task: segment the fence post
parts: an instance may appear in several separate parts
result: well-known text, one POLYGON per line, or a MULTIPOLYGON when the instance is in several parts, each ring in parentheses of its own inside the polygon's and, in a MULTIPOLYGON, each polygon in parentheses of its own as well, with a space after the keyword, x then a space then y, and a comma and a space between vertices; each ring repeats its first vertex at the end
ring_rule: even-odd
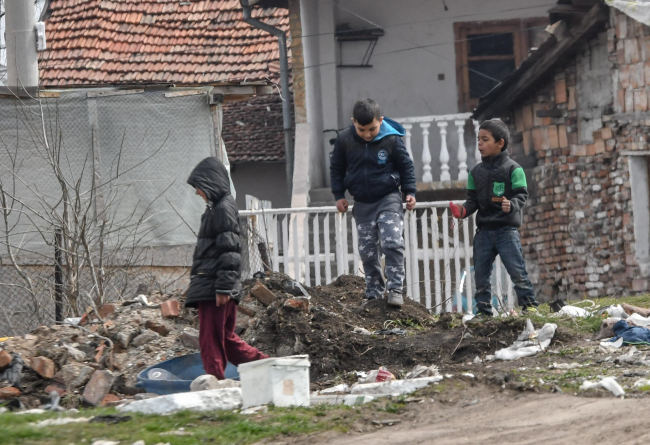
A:
POLYGON ((63 322, 63 287, 62 254, 61 250, 62 240, 62 233, 61 229, 55 229, 55 272, 54 276, 55 282, 55 322, 63 322))

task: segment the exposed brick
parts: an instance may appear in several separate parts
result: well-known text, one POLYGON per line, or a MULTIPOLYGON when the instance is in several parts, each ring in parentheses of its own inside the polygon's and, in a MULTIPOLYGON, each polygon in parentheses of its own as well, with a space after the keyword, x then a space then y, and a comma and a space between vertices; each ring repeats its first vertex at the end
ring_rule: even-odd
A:
POLYGON ((625 91, 625 112, 626 112, 630 113, 634 111, 634 94, 633 90, 629 89, 628 89, 626 90, 625 91))
POLYGON ((645 84, 644 63, 639 63, 630 66, 630 87, 635 89, 642 88, 645 84))
POLYGON ((617 92, 617 99, 616 103, 617 107, 617 111, 621 113, 625 113, 626 111, 626 105, 625 100, 626 96, 625 94, 625 90, 621 89, 620 88, 617 92))
POLYGON ((630 66, 628 65, 624 65, 619 68, 618 75, 619 80, 620 88, 624 89, 628 89, 630 86, 630 66))
POLYGON ((634 111, 647 111, 648 107, 647 92, 643 89, 641 90, 634 90, 634 111))
POLYGON ((601 154, 605 152, 605 144, 603 140, 596 140, 594 144, 594 150, 595 154, 601 154))
POLYGON ((522 144, 526 155, 530 155, 533 151, 533 147, 531 133, 530 131, 525 131, 523 132, 522 133, 522 144))
POLYGON ((547 108, 544 104, 536 103, 534 104, 533 105, 533 122, 535 127, 539 127, 547 124, 551 122, 549 118, 544 118, 538 117, 537 112, 538 111, 542 110, 546 110, 547 108), (545 120, 548 120, 548 123, 545 123, 545 120))
POLYGON ((166 301, 161 304, 161 310, 163 318, 174 318, 179 316, 180 312, 180 304, 177 299, 172 299, 166 301))
POLYGON ((544 126, 540 128, 534 128, 532 131, 532 137, 534 149, 537 151, 543 150, 547 150, 549 147, 549 143, 548 130, 544 126))
POLYGON ((268 306, 274 302, 277 298, 275 294, 266 287, 266 286, 259 282, 257 282, 251 290, 251 294, 261 303, 265 306, 268 306))
POLYGON ((616 38, 619 39, 625 39, 627 36, 627 16, 626 16, 622 14, 617 14, 616 19, 616 38))
POLYGON ((629 64, 638 63, 640 60, 639 41, 635 38, 630 38, 625 40, 624 44, 625 52, 625 62, 629 64))
POLYGON ((254 317, 256 313, 255 311, 243 305, 243 303, 240 303, 237 307, 237 312, 249 317, 254 317))
POLYGON ((115 380, 114 374, 107 370, 97 370, 92 376, 85 388, 83 394, 83 401, 93 406, 98 406, 110 390, 115 380))
POLYGON ((161 323, 152 320, 148 320, 145 324, 145 328, 155 332, 164 337, 168 335, 171 331, 168 327, 161 323))
POLYGON ((122 400, 123 399, 118 396, 113 394, 107 394, 102 400, 100 403, 100 406, 110 406, 122 400))
POLYGON ((301 311, 307 313, 309 310, 309 301, 306 299, 288 299, 284 301, 283 307, 290 310, 301 311))
POLYGON ((589 156, 594 156, 596 153, 594 144, 589 144, 587 145, 586 146, 586 155, 589 156))
POLYGON ((532 129, 535 125, 534 126, 534 121, 533 110, 532 105, 527 105, 522 107, 522 113, 524 121, 524 126, 526 130, 532 129))
POLYGON ((0 400, 4 400, 11 399, 18 397, 22 394, 20 390, 20 389, 13 387, 2 387, 4 388, 0 388, 0 400))
POLYGON ((103 319, 114 313, 117 307, 113 304, 104 304, 99 308, 98 312, 99 316, 103 319))
POLYGON ((570 86, 569 88, 568 86, 568 99, 567 108, 569 111, 574 110, 577 108, 575 91, 575 87, 574 86, 570 86))
POLYGON ((523 112, 522 106, 515 109, 514 117, 515 115, 515 125, 517 132, 522 132, 526 129, 525 126, 523 112))
POLYGON ((565 79, 560 79, 555 81, 555 88, 556 102, 557 104, 566 103, 567 101, 567 88, 565 79))
POLYGON ((633 291, 638 292, 647 291, 649 288, 649 281, 646 279, 634 279, 632 285, 633 291))
POLYGON ((44 357, 39 356, 31 358, 30 363, 30 367, 35 371, 42 377, 48 379, 54 378, 55 371, 55 367, 54 363, 51 359, 44 357))
POLYGON ((44 389, 44 393, 48 395, 55 391, 62 397, 67 393, 66 389, 58 385, 52 384, 50 385, 49 385, 44 389))
POLYGON ((548 134, 549 146, 550 149, 554 149, 559 148, 559 138, 557 126, 553 125, 551 125, 547 127, 548 134))
POLYGON ((5 350, 0 350, 0 368, 4 368, 11 364, 13 357, 5 350))
POLYGON ((565 148, 569 146, 567 136, 567 129, 566 125, 559 125, 558 128, 558 137, 559 147, 561 148, 565 148))

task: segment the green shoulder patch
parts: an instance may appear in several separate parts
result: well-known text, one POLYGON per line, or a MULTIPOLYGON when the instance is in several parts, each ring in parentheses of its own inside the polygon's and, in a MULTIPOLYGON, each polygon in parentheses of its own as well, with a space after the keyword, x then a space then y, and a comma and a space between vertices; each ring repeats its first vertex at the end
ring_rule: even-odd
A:
POLYGON ((475 182, 471 173, 472 172, 468 173, 467 186, 467 190, 476 190, 475 182))
POLYGON ((513 190, 517 188, 523 187, 527 187, 527 183, 525 174, 523 168, 519 167, 512 172, 511 177, 511 187, 513 190))

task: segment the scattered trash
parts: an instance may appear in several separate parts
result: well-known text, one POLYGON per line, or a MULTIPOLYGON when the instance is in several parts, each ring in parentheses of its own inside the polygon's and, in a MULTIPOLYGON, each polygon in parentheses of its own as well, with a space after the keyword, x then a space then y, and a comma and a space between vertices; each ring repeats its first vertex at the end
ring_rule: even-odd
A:
POLYGON ((66 418, 65 417, 61 418, 47 419, 38 422, 32 425, 37 428, 40 428, 52 426, 57 426, 64 425, 72 423, 85 423, 89 422, 92 418, 66 418))
POLYGON ((646 318, 650 317, 650 309, 637 307, 625 303, 621 305, 622 309, 628 314, 631 315, 636 314, 644 318, 646 318))
POLYGON ((575 369, 580 368, 583 366, 575 362, 570 364, 565 363, 561 363, 559 364, 554 362, 553 364, 549 365, 549 369, 575 369))
POLYGON ((388 419, 386 420, 373 420, 372 423, 373 425, 384 426, 391 426, 403 422, 399 419, 388 419))
POLYGON ((634 387, 637 388, 645 387, 650 386, 650 380, 648 379, 641 379, 639 380, 638 380, 634 383, 634 387))
POLYGON ((467 314, 463 315, 462 320, 463 325, 467 324, 466 323, 476 317, 475 316, 475 315, 471 313, 465 313, 467 314))
POLYGON ((377 335, 404 335, 406 334, 406 330, 399 328, 394 328, 392 329, 381 329, 373 332, 372 334, 377 335))
POLYGON ((92 418, 89 422, 92 423, 100 423, 113 424, 117 424, 130 421, 132 416, 105 415, 100 415, 92 418))
POLYGON ((613 393, 617 397, 625 394, 625 392, 621 386, 618 383, 614 377, 606 377, 597 382, 584 381, 579 390, 587 390, 599 387, 602 387, 607 390, 613 393))
POLYGON ((567 305, 561 308, 557 313, 557 315, 562 316, 568 316, 572 318, 581 318, 588 317, 593 314, 585 309, 579 307, 567 305))
POLYGON ((599 348, 602 352, 609 353, 614 352, 621 348, 623 345, 623 338, 619 338, 618 340, 614 341, 613 342, 608 340, 600 342, 599 348))
POLYGON ((627 318, 627 322, 629 323, 633 323, 634 325, 642 327, 646 327, 650 326, 650 318, 645 317, 637 313, 633 313, 627 318))
POLYGON ((626 320, 621 320, 615 324, 613 328, 615 336, 611 341, 615 341, 623 338, 623 345, 650 345, 650 329, 633 325, 631 327, 626 320))
POLYGON ((418 365, 410 372, 404 377, 407 379, 411 379, 425 377, 433 377, 440 376, 439 368, 435 364, 428 367, 423 365, 418 365))
POLYGON ((526 328, 514 343, 510 347, 499 350, 495 352, 495 358, 502 360, 513 360, 534 355, 546 349, 550 343, 558 326, 550 323, 545 324, 541 329, 535 331, 531 320, 527 319, 526 324, 526 328))
POLYGON ((608 313, 609 317, 626 319, 629 316, 622 307, 621 305, 612 305, 607 308, 606 311, 608 313))
POLYGON ((4 380, 8 381, 10 386, 17 387, 17 388, 21 386, 21 381, 22 371, 24 364, 23 360, 20 354, 16 353, 11 353, 12 359, 10 365, 3 370, 0 371, 0 381, 4 380))
POLYGON ((609 339, 615 336, 613 329, 613 327, 617 322, 621 320, 621 318, 608 318, 603 320, 601 324, 600 330, 594 339, 595 340, 609 339))
POLYGON ((352 332, 355 333, 369 336, 373 334, 368 330, 364 328, 360 327, 354 327, 352 332))
POLYGON ((496 356, 494 355, 488 355, 485 357, 485 361, 488 362, 494 361, 496 360, 496 356))
POLYGON ((479 356, 476 356, 474 360, 473 361, 474 364, 478 364, 482 363, 482 361, 479 356))
POLYGON ((212 375, 207 374, 197 377, 190 385, 190 391, 199 391, 216 389, 241 387, 240 382, 230 379, 219 380, 212 375))
POLYGON ((143 414, 167 414, 185 410, 199 412, 207 411, 232 410, 240 408, 242 404, 242 390, 238 388, 221 389, 173 394, 150 399, 135 401, 128 404, 117 407, 117 410, 121 412, 135 412, 143 414))
POLYGON ((436 377, 432 377, 403 380, 398 380, 383 382, 360 384, 353 385, 351 389, 351 394, 368 395, 389 395, 396 396, 404 394, 409 394, 427 386, 432 383, 441 381, 443 378, 441 375, 436 377))
POLYGON ((268 412, 268 406, 264 405, 261 406, 251 407, 240 411, 240 414, 245 415, 247 415, 264 414, 268 412))
POLYGON ((365 383, 383 382, 385 381, 396 380, 395 376, 391 373, 384 367, 380 367, 379 369, 370 371, 365 378, 359 378, 358 383, 364 384, 365 383))
POLYGON ((168 371, 164 369, 158 368, 153 368, 148 371, 147 376, 150 380, 164 380, 168 381, 179 380, 177 376, 168 371))
POLYGON ((101 440, 97 440, 92 442, 92 445, 119 445, 120 443, 119 441, 101 440))
MULTIPOLYGON (((79 324, 81 320, 81 317, 76 317, 74 318, 66 318, 63 323, 75 326, 79 324)), ((1 339, 0 339, 1 342, 3 340, 1 339)))
POLYGON ((475 375, 471 373, 462 373, 461 376, 462 377, 470 378, 471 379, 475 379, 475 375))
POLYGON ((632 346, 627 353, 622 355, 618 357, 615 361, 621 364, 632 364, 636 361, 633 357, 636 352, 637 352, 637 348, 634 346, 632 346))

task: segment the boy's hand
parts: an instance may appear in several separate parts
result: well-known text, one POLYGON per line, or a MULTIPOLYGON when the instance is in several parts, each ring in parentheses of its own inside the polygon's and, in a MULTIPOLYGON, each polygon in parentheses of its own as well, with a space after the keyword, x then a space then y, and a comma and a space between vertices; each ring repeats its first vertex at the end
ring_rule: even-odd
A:
POLYGON ((216 306, 219 307, 226 304, 229 301, 230 297, 229 295, 221 294, 217 294, 216 297, 216 306))
POLYGON ((464 206, 459 206, 452 202, 448 203, 452 213, 452 214, 455 218, 460 219, 464 218, 466 214, 466 210, 464 206))
POLYGON ((336 204, 337 210, 341 213, 346 213, 348 209, 349 205, 347 199, 341 199, 336 202, 336 204))
POLYGON ((506 213, 510 213, 511 209, 511 202, 504 197, 502 203, 502 210, 506 213))
POLYGON ((406 198, 406 206, 407 210, 412 210, 414 209, 416 204, 416 200, 414 196, 408 195, 406 198))

